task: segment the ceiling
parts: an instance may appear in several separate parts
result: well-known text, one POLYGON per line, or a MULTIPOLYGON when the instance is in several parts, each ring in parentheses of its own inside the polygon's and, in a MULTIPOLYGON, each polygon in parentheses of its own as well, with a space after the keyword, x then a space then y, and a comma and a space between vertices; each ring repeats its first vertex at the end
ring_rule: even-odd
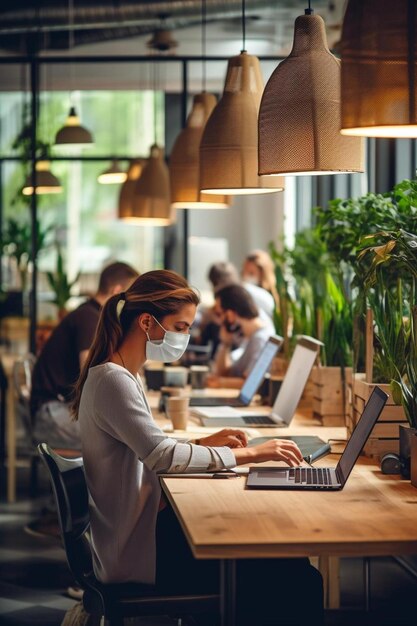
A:
MULTIPOLYGON (((22 54, 33 51, 42 53, 111 54, 132 53, 133 47, 136 54, 149 53, 146 43, 149 39, 149 35, 162 25, 171 30, 179 45, 175 50, 176 55, 201 55, 201 22, 202 0, 160 1, 112 0, 2 0, 0 4, 0 54, 22 54)), ((246 0, 246 31, 248 51, 257 54, 287 54, 291 46, 294 19, 303 12, 308 0, 246 0)), ((236 40, 241 46, 241 0, 207 0, 207 54, 229 54, 218 49, 236 40)), ((326 21, 330 46, 339 36, 345 0, 312 0, 312 6, 326 21)))
MULTIPOLYGON (((178 45, 167 54, 174 57, 202 55, 201 0, 160 1, 115 0, 0 0, 0 92, 29 89, 29 69, 17 71, 14 65, 1 64, 2 58, 24 54, 35 50, 42 57, 102 56, 147 55, 152 53, 147 45, 152 34, 162 24, 170 30, 178 45)), ((46 90, 67 90, 69 82, 72 90, 107 89, 121 90, 152 87, 149 64, 116 63, 42 64, 39 87, 46 90)), ((246 48, 248 53, 260 56, 286 57, 292 48, 294 22, 307 6, 307 0, 246 0, 246 48)), ((242 48, 241 0, 207 0, 206 55, 226 58, 238 54, 242 48)), ((346 0, 311 0, 313 9, 325 19, 330 48, 340 37, 340 29, 346 0)), ((168 62, 161 67, 161 83, 167 91, 180 91, 182 83, 181 64, 168 62)), ((207 88, 219 92, 222 88, 226 67, 226 61, 206 63, 207 88)), ((201 89, 202 62, 189 63, 188 74, 190 91, 201 89)), ((263 62, 262 69, 266 81, 277 62, 263 62)))

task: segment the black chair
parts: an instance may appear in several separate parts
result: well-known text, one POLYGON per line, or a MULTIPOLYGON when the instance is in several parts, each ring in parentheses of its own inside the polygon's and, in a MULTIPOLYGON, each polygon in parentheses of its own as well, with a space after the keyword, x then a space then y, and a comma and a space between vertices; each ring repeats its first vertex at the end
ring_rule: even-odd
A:
POLYGON ((38 447, 38 451, 49 472, 56 504, 63 543, 69 568, 80 586, 84 590, 83 603, 85 610, 91 615, 104 618, 107 626, 123 626, 123 618, 159 615, 180 616, 184 617, 207 613, 219 613, 219 595, 197 595, 159 596, 153 586, 142 584, 103 584, 94 576, 91 550, 88 535, 89 523, 88 493, 85 478, 82 458, 66 459, 57 454, 42 442, 38 447))

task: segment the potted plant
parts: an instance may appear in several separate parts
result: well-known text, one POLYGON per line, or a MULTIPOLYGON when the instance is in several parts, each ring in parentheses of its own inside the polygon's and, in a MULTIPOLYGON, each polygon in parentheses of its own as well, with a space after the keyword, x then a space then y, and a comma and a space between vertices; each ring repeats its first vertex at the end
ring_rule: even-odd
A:
POLYGON ((410 464, 411 436, 417 433, 417 259, 417 235, 400 229, 396 231, 387 231, 379 233, 366 240, 367 244, 360 254, 361 259, 368 259, 369 265, 365 280, 369 292, 378 292, 377 285, 384 289, 384 295, 379 297, 383 306, 377 307, 373 305, 376 315, 375 322, 377 330, 376 336, 381 345, 384 366, 383 373, 386 380, 390 380, 390 387, 394 401, 403 407, 408 424, 399 424, 399 452, 402 460, 403 476, 410 477, 410 464), (393 286, 395 293, 392 295, 393 286))
MULTIPOLYGON (((352 401, 347 423, 348 430, 352 430, 376 382, 387 385, 388 394, 393 371, 392 361, 399 363, 406 353, 404 345, 403 312, 400 305, 409 290, 406 273, 397 263, 393 263, 390 269, 375 275, 376 280, 372 280, 372 255, 361 250, 385 244, 378 233, 401 230, 417 234, 417 181, 404 180, 386 194, 368 194, 356 199, 334 200, 325 208, 316 209, 317 221, 331 255, 340 261, 340 269, 350 292, 354 316, 353 334, 354 362, 354 374, 351 384, 352 401), (387 357, 391 350, 393 358, 387 357)), ((365 448, 367 453, 379 456, 383 453, 398 451, 398 424, 406 421, 402 406, 396 406, 391 396, 365 448)))
POLYGON ((69 281, 67 274, 64 268, 64 264, 62 252, 60 247, 57 243, 56 247, 57 249, 57 263, 55 272, 47 272, 46 274, 48 282, 54 294, 53 303, 57 306, 58 312, 58 317, 61 321, 67 312, 66 305, 71 296, 71 291, 76 282, 78 281, 80 274, 79 272, 73 281, 69 281))
POLYGON ((296 234, 294 248, 279 255, 271 245, 270 250, 277 269, 277 281, 281 307, 286 307, 288 324, 291 328, 293 337, 300 334, 311 335, 323 341, 325 345, 321 357, 321 367, 314 367, 310 389, 313 396, 313 409, 315 414, 320 417, 323 423, 332 424, 344 423, 344 371, 351 361, 351 318, 350 307, 339 281, 339 276, 332 265, 324 243, 317 228, 310 228, 296 234))

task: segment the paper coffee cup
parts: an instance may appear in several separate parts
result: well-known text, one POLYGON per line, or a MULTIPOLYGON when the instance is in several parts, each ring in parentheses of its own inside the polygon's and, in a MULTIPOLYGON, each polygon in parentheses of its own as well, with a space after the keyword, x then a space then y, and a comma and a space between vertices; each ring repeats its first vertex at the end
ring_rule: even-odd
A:
POLYGON ((209 367, 204 365, 195 365, 190 367, 190 377, 191 387, 194 389, 204 389, 206 386, 206 381, 209 371, 209 367))
POLYGON ((188 419, 189 403, 189 397, 185 396, 171 396, 166 399, 166 410, 168 418, 171 420, 174 430, 186 430, 187 426, 188 419))

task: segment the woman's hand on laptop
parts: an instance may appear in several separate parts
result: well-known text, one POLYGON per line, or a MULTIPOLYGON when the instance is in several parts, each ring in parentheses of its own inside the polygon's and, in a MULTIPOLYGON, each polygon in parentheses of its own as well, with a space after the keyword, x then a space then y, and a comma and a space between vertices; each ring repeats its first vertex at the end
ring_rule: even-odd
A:
POLYGON ((224 429, 214 434, 200 439, 199 440, 199 445, 208 446, 218 446, 216 447, 226 446, 230 448, 242 448, 247 446, 248 438, 246 434, 242 431, 237 429, 224 429))
POLYGON ((238 465, 249 463, 258 463, 268 461, 283 461, 290 466, 299 466, 303 461, 303 456, 297 445, 292 440, 284 440, 272 439, 259 445, 248 448, 234 450, 234 454, 238 465))

